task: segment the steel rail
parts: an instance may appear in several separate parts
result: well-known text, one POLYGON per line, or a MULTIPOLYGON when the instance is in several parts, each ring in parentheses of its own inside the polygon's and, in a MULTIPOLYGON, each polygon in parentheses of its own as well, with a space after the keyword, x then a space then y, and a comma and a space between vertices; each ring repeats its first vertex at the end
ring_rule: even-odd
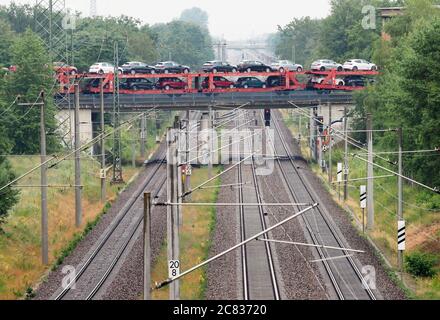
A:
MULTIPOLYGON (((371 300, 376 300, 374 293, 365 281, 362 274, 351 256, 349 256, 349 253, 345 251, 347 255, 347 259, 361 282, 364 288, 371 300)), ((326 214, 321 207, 318 207, 317 210, 318 211, 337 242, 342 248, 343 246, 342 241, 335 228, 329 221, 326 214)), ((300 174, 292 159, 290 159, 289 162, 303 185, 306 191, 313 201, 316 197, 304 179, 300 174)), ((284 137, 282 134, 278 121, 274 121, 276 130, 279 136, 282 143, 283 148, 288 155, 289 151, 284 137)), ((307 228, 315 244, 318 244, 315 236, 311 228, 306 216, 304 216, 303 219, 308 224, 307 228)), ((345 298, 340 290, 339 283, 338 285, 335 278, 334 281, 332 279, 332 283, 337 286, 336 290, 340 299, 345 299, 345 298)), ((295 193, 287 179, 286 180, 289 190, 294 198, 297 198, 295 193)), ((286 179, 286 174, 280 163, 279 164, 282 172, 284 172, 283 175, 286 179)), ((325 255, 322 255, 322 259, 326 259, 325 255)), ((324 265, 326 265, 328 261, 323 261, 324 265)), ((334 278, 333 272, 330 271, 332 274, 331 278, 334 278)), ((325 270, 332 270, 328 265, 329 268, 325 270)), ((276 152, 275 147, 273 152, 276 152)))
MULTIPOLYGON (((86 298, 86 300, 92 300, 103 286, 107 280, 124 253, 139 229, 143 222, 144 217, 141 213, 134 226, 124 242, 119 248, 116 255, 106 270, 104 274, 96 285, 86 298)), ((154 198, 159 195, 163 188, 166 182, 166 175, 164 175, 164 178, 160 184, 160 187, 156 189, 155 193, 153 197, 154 198)), ((154 204, 153 207, 154 209, 154 204)))
POLYGON ((166 156, 163 156, 161 162, 156 165, 154 169, 145 181, 140 188, 138 188, 134 195, 130 197, 129 201, 127 203, 120 212, 120 214, 117 219, 112 225, 105 235, 98 244, 89 257, 81 267, 69 284, 55 297, 55 300, 60 300, 64 298, 71 289, 74 284, 78 281, 100 252, 107 242, 108 240, 114 233, 138 199, 154 179, 157 171, 162 165, 166 161, 166 156))
MULTIPOLYGON (((280 294, 277 277, 275 269, 273 255, 270 243, 265 242, 265 248, 270 270, 270 274, 273 286, 273 291, 275 300, 280 300, 280 294)), ((252 165, 251 163, 252 168, 253 180, 255 185, 255 189, 258 203, 260 204, 258 208, 261 222, 263 230, 267 230, 267 225, 265 220, 264 207, 256 173, 256 171, 254 159, 252 159, 252 165)), ((269 239, 267 234, 263 236, 265 240, 269 239)))

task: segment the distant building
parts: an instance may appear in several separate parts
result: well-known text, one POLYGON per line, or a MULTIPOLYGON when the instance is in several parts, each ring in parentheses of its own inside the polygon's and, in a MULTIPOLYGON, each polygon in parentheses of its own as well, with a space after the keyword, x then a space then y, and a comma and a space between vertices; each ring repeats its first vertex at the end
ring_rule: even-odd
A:
POLYGON ((385 24, 393 18, 397 16, 401 16, 404 15, 405 7, 390 7, 386 8, 379 8, 381 19, 382 17, 382 25, 383 23, 382 30, 382 38, 385 40, 391 40, 391 36, 385 32, 385 24))
MULTIPOLYGON (((383 39, 387 40, 391 39, 390 35, 386 33, 384 27, 386 23, 395 17, 404 15, 405 13, 406 8, 404 7, 386 7, 382 8, 378 8, 379 12, 380 12, 380 16, 382 19, 382 25, 383 23, 382 31, 382 35, 383 39)), ((434 5, 435 8, 440 9, 440 5, 434 5)))

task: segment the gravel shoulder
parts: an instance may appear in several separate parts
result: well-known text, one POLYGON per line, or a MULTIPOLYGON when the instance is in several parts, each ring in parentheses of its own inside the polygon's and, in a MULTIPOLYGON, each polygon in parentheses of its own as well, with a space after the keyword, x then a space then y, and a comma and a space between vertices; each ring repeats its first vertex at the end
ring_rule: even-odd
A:
MULTIPOLYGON (((238 250, 229 254, 209 265, 207 271, 207 281, 206 300, 239 300, 242 296, 242 279, 240 271, 240 251, 238 250)), ((235 245, 240 242, 239 219, 239 214, 236 208, 217 207, 216 228, 212 235, 211 242, 212 244, 209 257, 211 257, 235 245)), ((236 188, 221 188, 218 197, 218 202, 236 202, 236 188)), ((236 183, 236 170, 232 170, 222 176, 221 180, 221 184, 232 184, 236 183)))

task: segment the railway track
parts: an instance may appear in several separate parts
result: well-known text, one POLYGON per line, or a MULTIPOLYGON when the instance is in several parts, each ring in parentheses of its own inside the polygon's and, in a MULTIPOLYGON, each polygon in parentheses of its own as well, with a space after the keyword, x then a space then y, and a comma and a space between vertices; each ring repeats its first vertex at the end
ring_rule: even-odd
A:
POLYGON ((140 204, 144 190, 154 190, 155 195, 159 194, 165 185, 166 173, 162 165, 166 161, 165 149, 162 145, 159 154, 161 161, 155 164, 147 178, 130 198, 119 214, 117 218, 102 237, 94 248, 89 254, 87 259, 80 267, 76 273, 70 284, 57 293, 54 298, 56 300, 70 299, 88 300, 93 299, 102 287, 121 258, 126 249, 134 237, 142 221, 142 216, 135 206, 140 204), (99 279, 96 280, 99 273, 99 279), (72 290, 74 286, 76 290, 72 290))
MULTIPOLYGON (((243 300, 280 300, 280 293, 271 246, 268 242, 255 241, 242 247, 241 252, 241 268, 243 283, 243 300)), ((244 205, 239 205, 240 221, 240 232, 242 241, 266 229, 267 228, 261 194, 256 175, 253 159, 251 165, 244 165, 240 164, 237 168, 238 188, 238 195, 239 203, 254 203, 261 204, 257 207, 252 207, 244 205), (244 183, 243 175, 253 180, 249 183, 244 183)), ((267 240, 267 234, 263 237, 267 240)))
MULTIPOLYGON (((321 248, 316 248, 322 264, 337 298, 341 300, 376 300, 376 295, 363 278, 358 262, 354 258, 351 252, 345 251, 339 251, 321 248)), ((301 202, 312 203, 319 202, 319 197, 299 171, 294 161, 290 155, 292 155, 284 136, 278 119, 273 120, 275 130, 277 134, 272 144, 274 151, 276 160, 282 176, 286 183, 290 195, 295 202, 301 202), (279 156, 287 156, 288 161, 281 161, 279 156)), ((347 248, 347 245, 335 224, 331 219, 329 212, 325 205, 321 205, 310 212, 300 217, 306 228, 306 232, 309 236, 313 244, 347 248)), ((263 120, 262 114, 260 115, 263 120)))
MULTIPOLYGON (((150 162, 150 172, 141 185, 130 198, 120 212, 117 218, 107 230, 106 232, 88 255, 88 257, 80 267, 69 285, 61 289, 54 297, 55 300, 91 300, 97 298, 99 293, 109 280, 112 273, 130 246, 137 238, 142 227, 143 218, 142 209, 142 196, 145 191, 151 191, 153 198, 158 196, 165 190, 166 178, 166 172, 164 164, 166 161, 166 144, 162 143, 154 158, 157 159, 150 162), (76 290, 72 290, 74 285, 76 290)), ((198 119, 199 113, 194 113, 191 118, 198 119)))

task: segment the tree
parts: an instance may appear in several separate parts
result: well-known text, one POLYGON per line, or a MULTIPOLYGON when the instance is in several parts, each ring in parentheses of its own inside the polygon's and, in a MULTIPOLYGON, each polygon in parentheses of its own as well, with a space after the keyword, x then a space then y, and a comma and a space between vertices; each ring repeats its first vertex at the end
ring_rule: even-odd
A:
POLYGON ((35 25, 34 14, 38 14, 42 12, 42 8, 35 7, 27 4, 23 5, 17 4, 13 2, 8 6, 0 6, 0 18, 6 20, 10 25, 13 31, 17 33, 24 33, 26 30, 28 28, 35 25))
MULTIPOLYGON (((410 25, 403 25, 398 41, 387 44, 387 56, 384 60, 386 64, 377 85, 357 95, 356 121, 357 129, 365 126, 363 117, 367 111, 373 113, 377 129, 404 127, 404 150, 434 149, 440 145, 440 137, 438 133, 440 117, 440 12, 435 13, 416 19, 410 18, 410 25)), ((404 168, 406 173, 429 185, 436 186, 440 185, 440 177, 432 172, 440 172, 440 163, 436 157, 428 157, 423 154, 412 154, 405 157, 404 168)), ((395 133, 388 133, 375 136, 379 147, 388 148, 390 144, 395 145, 396 141, 395 133)), ((425 7, 432 8, 431 3, 426 2, 425 7)), ((379 46, 376 50, 382 50, 383 46, 379 46)), ((424 8, 420 8, 422 13, 424 8)))
MULTIPOLYGON (((0 148, 0 187, 4 186, 15 178, 15 176, 7 159, 4 155, 9 154, 12 148, 12 144, 8 136, 7 124, 7 117, 5 116, 9 109, 4 100, 5 92, 1 90, 4 86, 5 76, 0 74, 0 148)), ((8 212, 18 201, 19 191, 9 187, 1 191, 0 192, 0 232, 1 230, 1 224, 6 217, 8 212)))
POLYGON ((157 59, 157 52, 156 47, 154 41, 152 37, 152 33, 149 26, 142 26, 139 31, 135 32, 129 34, 128 41, 128 54, 130 60, 139 60, 150 64, 154 63, 157 59))
POLYGON ((211 38, 207 32, 195 24, 181 21, 174 21, 166 24, 158 24, 153 26, 152 31, 156 34, 153 36, 156 41, 157 50, 159 59, 164 60, 173 59, 178 60, 179 63, 186 64, 192 67, 197 67, 205 61, 213 59, 214 55, 211 38))
POLYGON ((182 12, 179 20, 186 22, 194 23, 195 24, 205 29, 208 29, 209 16, 208 13, 201 9, 197 7, 192 7, 194 8, 187 9, 182 12))
MULTIPOLYGON (((56 89, 53 74, 48 55, 42 40, 29 29, 25 33, 21 35, 13 45, 11 49, 12 53, 12 63, 17 66, 17 71, 9 75, 6 79, 5 88, 7 91, 8 103, 11 103, 16 96, 20 95, 22 102, 32 103, 39 102, 38 98, 42 90, 50 97, 56 89)), ((35 106, 26 108, 15 106, 9 114, 8 135, 13 143, 12 152, 15 154, 35 154, 40 152, 40 111, 39 106, 35 106)), ((46 114, 47 144, 48 152, 52 152, 58 149, 60 144, 55 134, 56 125, 55 114, 55 110, 52 99, 46 99, 46 114)))
POLYGON ((364 16, 362 9, 365 5, 383 4, 379 1, 372 2, 365 0, 331 0, 331 15, 324 19, 321 27, 318 51, 321 57, 326 58, 330 58, 341 62, 351 58, 358 58, 371 59, 372 53, 372 45, 374 41, 380 37, 379 28, 376 28, 376 30, 364 29, 362 23, 364 16))
POLYGON ((11 63, 11 59, 10 48, 14 40, 15 36, 15 34, 11 29, 9 22, 3 18, 0 17, 0 66, 6 66, 8 67, 11 63))
POLYGON ((149 63, 153 63, 157 58, 157 54, 154 34, 148 25, 141 26, 141 22, 139 20, 124 16, 119 17, 110 17, 104 18, 100 17, 90 18, 77 18, 77 28, 74 34, 74 49, 75 53, 74 62, 75 66, 81 71, 87 71, 91 64, 98 62, 114 62, 114 45, 117 41, 119 45, 119 60, 121 64, 130 60, 138 60, 149 63))
POLYGON ((318 41, 321 21, 308 17, 303 18, 295 18, 294 20, 284 27, 279 27, 278 36, 273 40, 275 43, 275 49, 276 55, 283 59, 296 60, 295 62, 305 65, 311 62, 314 57, 318 41))

